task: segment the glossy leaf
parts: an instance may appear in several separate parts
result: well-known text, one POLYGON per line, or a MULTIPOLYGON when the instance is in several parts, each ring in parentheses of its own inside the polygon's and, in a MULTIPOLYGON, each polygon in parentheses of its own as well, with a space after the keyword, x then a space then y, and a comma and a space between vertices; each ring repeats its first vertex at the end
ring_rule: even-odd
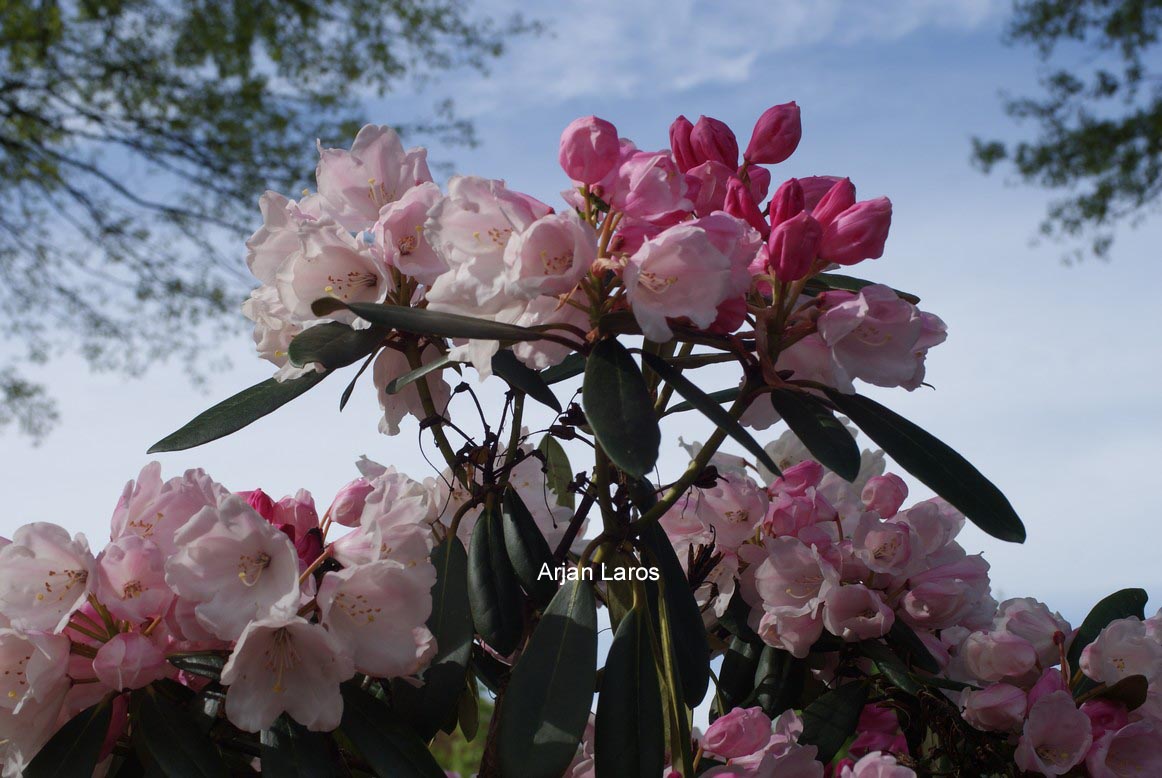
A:
POLYGON ((1102 699, 1120 703, 1125 706, 1127 711, 1132 711, 1142 706, 1146 701, 1149 688, 1149 681, 1144 675, 1129 675, 1108 686, 1101 686, 1078 698, 1077 701, 1078 705, 1090 699, 1102 699))
POLYGON ((386 394, 396 394, 409 385, 431 373, 456 363, 450 356, 444 354, 420 366, 389 381, 386 385, 384 390, 386 394))
POLYGON ((433 548, 430 561, 436 570, 437 580, 432 589, 432 611, 426 625, 436 638, 438 652, 422 675, 423 684, 417 687, 400 678, 392 682, 393 705, 424 740, 430 739, 454 717, 458 700, 464 691, 473 642, 473 626, 468 595, 467 556, 461 541, 453 536, 433 548))
POLYGON ((856 394, 845 394, 828 388, 827 395, 840 411, 846 415, 896 462, 960 511, 971 521, 987 533, 999 539, 1014 542, 1023 542, 1026 536, 1025 528, 1010 503, 998 488, 958 453, 923 429, 869 398, 856 394))
POLYGON ((640 538, 658 567, 669 618, 676 663, 685 702, 691 708, 697 707, 705 695, 709 684, 710 649, 700 610, 681 565, 665 532, 656 522, 644 528, 640 538))
POLYGON ((878 669, 888 681, 898 688, 910 694, 916 694, 920 688, 919 682, 913 677, 904 661, 884 643, 873 640, 861 642, 860 647, 861 653, 873 661, 878 669))
POLYGON ((179 654, 168 657, 168 661, 180 670, 217 681, 219 679, 227 658, 224 654, 205 652, 201 653, 179 654))
MULTIPOLYGON (((727 389, 718 390, 707 393, 707 397, 719 405, 732 403, 740 397, 741 391, 739 387, 735 387, 727 389)), ((688 401, 683 401, 672 406, 665 411, 665 415, 686 412, 691 410, 695 410, 695 405, 688 401)))
POLYGON ((154 444, 146 453, 154 453, 189 449, 228 435, 245 427, 310 390, 331 373, 312 372, 298 378, 281 382, 272 378, 259 383, 219 403, 196 417, 180 429, 154 444))
POLYGON ((482 512, 473 530, 468 561, 468 594, 473 622, 477 631, 492 648, 502 655, 509 655, 516 647, 523 631, 522 608, 523 600, 518 581, 506 552, 503 526, 500 512, 494 507, 487 507, 482 512))
POLYGON ((344 410, 360 378, 376 357, 376 353, 372 353, 366 358, 344 390, 341 395, 339 405, 340 413, 344 410))
POLYGON ((756 672, 760 655, 764 644, 749 642, 738 637, 732 637, 725 653, 719 673, 719 692, 723 702, 723 710, 718 710, 718 714, 722 715, 745 701, 754 692, 756 672))
POLYGON ((594 742, 595 752, 595 775, 599 778, 633 778, 662 775, 665 761, 665 736, 661 695, 650 632, 650 619, 639 606, 630 610, 617 628, 606 662, 596 713, 594 742))
POLYGON ((493 356, 491 364, 494 373, 507 382, 512 388, 525 394, 559 413, 563 410, 561 404, 539 372, 526 366, 509 349, 502 349, 493 356))
POLYGON ((585 370, 586 358, 583 354, 571 353, 558 364, 545 369, 541 372, 541 376, 546 384, 551 385, 583 374, 585 370))
POLYGON ((338 755, 334 752, 331 735, 324 733, 310 731, 284 714, 269 728, 260 734, 262 775, 290 778, 340 778, 343 774, 337 761, 338 755))
POLYGON ((366 303, 345 303, 333 298, 324 298, 313 302, 312 309, 316 315, 325 316, 341 310, 348 310, 370 323, 414 334, 439 337, 496 340, 517 342, 542 339, 543 334, 539 331, 510 324, 456 314, 388 304, 366 303))
POLYGON ((1078 670, 1080 657, 1084 648, 1094 641, 1103 629, 1114 620, 1130 617, 1145 618, 1144 609, 1149 596, 1145 590, 1138 588, 1126 588, 1118 591, 1104 598, 1096 604, 1083 621, 1067 653, 1067 657, 1071 670, 1078 670))
POLYGON ((376 351, 388 333, 384 328, 374 327, 358 330, 340 322, 326 322, 306 329, 293 338, 288 348, 288 356, 292 364, 299 366, 316 363, 329 370, 344 367, 364 358, 369 354, 376 351))
MULTIPOLYGON (((876 282, 845 275, 832 273, 820 273, 815 276, 805 285, 804 293, 812 295, 817 294, 822 291, 835 290, 856 292, 876 282)), ((893 289, 897 296, 914 305, 920 303, 920 298, 911 293, 893 289)))
POLYGON ((342 684, 343 713, 340 729, 379 778, 445 778, 445 774, 424 743, 413 730, 404 724, 386 705, 353 682, 342 684))
POLYGON ((761 707, 768 716, 775 718, 787 709, 795 706, 803 691, 807 670, 804 660, 795 659, 789 652, 764 644, 755 670, 753 702, 761 707))
POLYGON ((591 585, 582 581, 567 581, 554 596, 515 667, 499 712, 499 755, 502 774, 514 778, 558 778, 572 760, 587 724, 595 687, 597 650, 596 605, 591 585))
POLYGON ((640 370, 625 347, 614 340, 603 340, 595 346, 588 358, 582 392, 583 407, 589 424, 602 447, 613 463, 628 474, 641 477, 652 470, 658 457, 661 436, 653 411, 653 406, 647 386, 640 370))
POLYGON ((817 759, 824 763, 830 762, 854 733, 868 694, 868 687, 866 683, 860 681, 846 683, 821 695, 803 710, 803 730, 798 741, 802 744, 818 746, 817 759))
POLYGON ((134 694, 133 702, 137 737, 139 746, 165 775, 175 778, 226 778, 230 773, 216 746, 203 732, 196 722, 184 708, 164 694, 150 686, 134 694))
POLYGON ((65 723, 48 741, 25 768, 22 774, 23 778, 57 778, 61 776, 91 776, 97 765, 102 745, 110 725, 112 709, 110 702, 106 700, 84 710, 65 723))
POLYGON ((770 400, 775 410, 796 436, 812 454, 817 461, 849 482, 854 482, 860 469, 860 449, 852 436, 830 410, 814 397, 803 392, 785 389, 775 389, 770 392, 770 400))
POLYGON ((707 418, 750 453, 762 464, 774 473, 780 473, 779 469, 763 448, 727 410, 659 356, 643 352, 642 357, 645 362, 680 395, 693 405, 707 418))
POLYGON ((573 479, 573 474, 567 454, 557 440, 551 435, 544 435, 538 447, 544 457, 547 485, 554 494, 558 505, 573 510, 575 506, 575 494, 568 488, 573 479))
POLYGON ((538 606, 547 604, 557 591, 557 584, 554 578, 540 576, 546 567, 551 571, 556 568, 553 552, 543 534, 523 501, 513 488, 507 488, 502 499, 502 513, 503 533, 505 548, 517 580, 538 606))
POLYGON ((914 666, 930 673, 935 674, 940 671, 940 665, 913 629, 902 620, 896 619, 885 638, 888 643, 899 656, 914 666))

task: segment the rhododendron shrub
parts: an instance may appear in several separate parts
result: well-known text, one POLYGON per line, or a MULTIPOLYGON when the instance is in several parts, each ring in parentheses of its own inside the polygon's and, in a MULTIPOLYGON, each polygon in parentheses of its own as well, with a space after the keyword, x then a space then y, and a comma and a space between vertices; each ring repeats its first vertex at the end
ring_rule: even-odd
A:
POLYGON ((837 175, 772 181, 801 140, 800 107, 792 101, 762 112, 745 147, 726 123, 707 117, 673 122, 667 150, 640 149, 603 118, 581 117, 565 129, 557 156, 569 182, 555 207, 497 181, 464 175, 436 184, 423 149, 405 149, 391 128, 365 126, 349 149, 321 149, 316 189, 297 200, 267 192, 246 259, 259 284, 243 307, 274 376, 212 408, 154 446, 153 452, 190 448, 243 428, 351 365, 340 408, 358 380, 374 383, 386 436, 412 427, 443 462, 428 472, 365 459, 326 507, 305 490, 280 498, 225 486, 198 469, 164 478, 155 462, 125 487, 102 544, 48 523, 28 524, 0 544, 0 753, 4 775, 444 775, 429 747, 440 731, 483 741, 480 776, 669 776, 1162 775, 1162 616, 1145 617, 1145 592, 1131 588, 1106 597, 1077 628, 1037 599, 992 597, 988 564, 957 541, 967 521, 1001 540, 1024 541, 1024 525, 998 488, 944 443, 861 392, 863 384, 912 391, 926 382, 926 353, 946 340, 946 324, 911 294, 846 273, 885 254, 893 205, 837 175), (660 474, 661 441, 696 413, 714 425, 681 473, 660 474), (504 389, 494 404, 478 396, 471 373, 504 389), (480 722, 476 701, 483 688, 496 699, 496 716, 480 722), (906 473, 938 496, 910 498, 906 473), (694 727, 694 708, 710 706, 706 731, 694 727))

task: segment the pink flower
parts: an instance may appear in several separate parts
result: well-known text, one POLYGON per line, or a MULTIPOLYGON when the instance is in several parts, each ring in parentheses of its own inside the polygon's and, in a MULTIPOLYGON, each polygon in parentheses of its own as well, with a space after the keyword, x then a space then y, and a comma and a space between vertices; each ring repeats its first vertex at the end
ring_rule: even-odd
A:
POLYGON ((438 186, 429 181, 406 191, 399 199, 384 206, 381 210, 372 231, 376 249, 381 253, 383 263, 429 286, 448 269, 447 263, 437 254, 429 243, 424 231, 428 212, 442 197, 438 186))
POLYGON ((761 707, 736 708, 721 716, 710 725, 702 739, 702 747, 709 753, 725 759, 732 759, 753 754, 767 745, 771 738, 771 721, 763 712, 761 707))
POLYGON ((868 512, 861 515, 852 539, 855 555, 872 571, 879 573, 899 574, 904 572, 905 568, 911 559, 911 534, 908 526, 898 523, 881 521, 876 513, 868 512))
MULTIPOLYGON (((838 179, 830 177, 821 177, 814 179, 818 188, 814 192, 818 198, 813 205, 807 202, 805 206, 825 230, 842 213, 855 204, 856 189, 849 178, 838 179)), ((810 200, 805 193, 805 200, 810 200)))
POLYGON ((898 763, 897 759, 889 754, 873 751, 860 758, 854 765, 844 767, 839 778, 916 778, 916 773, 911 769, 898 763))
POLYGON ((1129 723, 1128 714, 1124 704, 1105 699, 1098 698, 1089 700, 1081 705, 1080 709, 1089 719, 1091 723, 1091 729, 1095 743, 1106 734, 1117 731, 1129 723))
POLYGON ((669 135, 673 159, 680 171, 685 172, 698 165, 702 160, 698 160, 692 144, 691 138, 694 126, 684 115, 680 115, 672 123, 669 129, 669 135))
POLYGON ((733 132, 725 123, 707 116, 701 116, 690 132, 690 145, 698 162, 717 161, 731 168, 738 167, 738 144, 733 132))
POLYGON ((35 632, 28 633, 6 628, 0 629, 0 710, 20 714, 26 707, 34 707, 37 702, 43 702, 55 695, 61 683, 66 681, 69 661, 70 641, 66 636, 35 632))
POLYGON ((359 522, 367 497, 374 488, 366 478, 360 477, 350 482, 340 489, 336 495, 328 512, 332 521, 343 526, 351 527, 358 526, 359 522))
MULTIPOLYGON (((392 285, 385 268, 376 258, 369 245, 332 221, 311 222, 303 228, 301 247, 280 266, 275 278, 280 300, 292 316, 304 322, 317 319, 310 306, 321 298, 334 298, 344 302, 382 302, 392 285)), ((332 318, 354 321, 352 314, 339 314, 332 318)))
POLYGON ((988 573, 989 565, 981 556, 977 555, 933 567, 923 572, 911 575, 909 579, 909 589, 901 602, 901 617, 912 626, 930 629, 942 629, 957 625, 972 612, 982 598, 987 596, 989 584, 988 573))
MULTIPOLYGON (((276 272, 285 259, 300 248, 300 228, 303 223, 318 218, 318 213, 306 214, 300 204, 268 189, 260 198, 259 205, 264 224, 246 242, 247 253, 246 262, 252 274, 264 285, 273 284, 276 272)), ((314 199, 317 205, 320 198, 316 195, 314 199)))
POLYGON ((693 211, 693 203, 686 197, 687 187, 685 175, 678 169, 670 155, 665 152, 637 152, 621 163, 611 201, 613 207, 633 217, 650 221, 657 221, 672 217, 676 213, 693 211))
POLYGON ((1058 691, 1044 697, 1033 706, 1023 729, 1015 754, 1015 762, 1021 769, 1037 772, 1043 775, 1063 775, 1084 758, 1092 742, 1089 719, 1077 709, 1070 694, 1065 691, 1058 691))
POLYGON ((581 219, 574 211, 544 216, 510 239, 505 251, 505 261, 507 277, 507 292, 515 297, 531 299, 539 295, 557 296, 569 293, 589 271, 597 256, 597 237, 592 227, 581 219))
POLYGON ((227 718, 238 728, 248 732, 257 732, 269 727, 283 711, 312 731, 331 731, 339 726, 343 708, 339 685, 355 674, 352 658, 338 638, 321 626, 294 615, 252 621, 246 626, 221 674, 221 682, 228 687, 225 706, 227 718))
POLYGON ((1115 731, 1108 732, 1096 741, 1086 757, 1086 765, 1092 778, 1133 778, 1137 776, 1147 776, 1162 775, 1162 731, 1156 721, 1142 720, 1127 725, 1115 731))
POLYGON ((911 527, 920 547, 923 556, 931 555, 952 542, 964 525, 966 517, 941 498, 932 498, 917 503, 896 515, 894 519, 911 527))
POLYGON ((860 584, 829 584, 823 588, 821 595, 824 601, 823 622, 829 632, 849 642, 870 639, 885 635, 895 621, 894 613, 884 600, 881 593, 860 584))
POLYGON ((771 232, 766 247, 766 264, 778 280, 786 282, 801 280, 809 273, 818 253, 822 231, 817 221, 807 211, 801 211, 795 215, 780 222, 771 232))
POLYGON ((366 125, 358 133, 350 150, 319 148, 320 158, 316 172, 319 193, 325 201, 328 210, 345 229, 355 231, 366 229, 376 221, 382 206, 397 200, 409 189, 419 184, 433 181, 426 160, 426 149, 418 148, 405 151, 396 132, 387 126, 366 125))
POLYGON ((960 648, 960 655, 963 659, 966 667, 974 677, 986 682, 995 682, 1003 679, 1020 677, 1034 670, 1037 660, 1036 651, 1030 643, 1022 638, 1005 632, 973 632, 960 648))
POLYGON ((1011 732, 1020 731, 1024 722, 1027 708, 1026 693, 1019 688, 1005 683, 995 683, 979 691, 965 690, 961 702, 962 715, 967 722, 978 729, 986 731, 1011 732))
POLYGON ((93 661, 93 669, 96 676, 105 686, 117 691, 139 689, 171 674, 173 669, 158 646, 148 637, 139 633, 122 633, 115 636, 100 647, 93 661))
POLYGON ((889 198, 882 197, 857 203, 846 209, 825 227, 819 255, 829 261, 844 265, 852 265, 867 259, 875 259, 882 256, 891 221, 892 207, 889 198))
POLYGON ((719 162, 710 160, 689 169, 686 173, 688 192, 687 196, 692 200, 694 213, 698 216, 706 216, 725 207, 728 183, 736 178, 734 170, 719 162))
POLYGON ((113 540, 97 557, 95 594, 115 618, 140 624, 166 612, 175 596, 165 582, 165 557, 153 541, 136 535, 127 535, 113 540))
POLYGON ((895 712, 890 708, 868 703, 861 711, 856 729, 857 734, 849 748, 849 754, 856 756, 873 751, 893 751, 908 752, 906 739, 900 729, 899 720, 895 712))
POLYGON ((802 212, 805 207, 805 202, 803 189, 799 179, 792 178, 781 184, 772 197, 769 205, 770 213, 770 223, 773 228, 802 212))
POLYGON ((58 632, 64 628, 73 612, 82 604, 95 582, 95 561, 84 535, 71 536, 63 527, 48 523, 33 523, 19 527, 13 535, 11 543, 0 548, 0 613, 13 628, 28 631, 58 632))
POLYGON ((891 518, 896 515, 908 494, 908 488, 906 484, 900 477, 893 474, 887 474, 882 476, 875 476, 868 480, 861 493, 861 500, 866 508, 875 512, 883 519, 891 518))
POLYGON ((562 168, 571 179, 586 184, 595 184, 601 181, 618 162, 620 149, 617 131, 612 123, 594 116, 577 118, 567 126, 561 135, 558 159, 562 168))
POLYGON ((736 177, 732 177, 728 180, 723 210, 727 213, 746 222, 765 238, 770 233, 770 228, 759 207, 746 185, 736 177))
POLYGON ((758 119, 744 155, 745 160, 753 164, 776 164, 786 160, 796 149, 801 139, 802 132, 800 110, 795 101, 770 107, 758 119))
POLYGON ((1032 598, 1016 598, 1005 601, 999 605, 995 623, 997 629, 1001 629, 1024 638, 1032 644, 1037 651, 1040 664, 1044 667, 1050 667, 1058 663, 1060 650, 1054 639, 1056 634, 1069 635, 1072 630, 1068 622, 1058 614, 1050 611, 1046 605, 1032 598))
POLYGON ((1111 684, 1131 675, 1143 675, 1152 683, 1162 677, 1162 646, 1146 633, 1146 628, 1143 622, 1135 617, 1113 620, 1099 634, 1097 638, 1083 649, 1079 663, 1081 671, 1094 681, 1111 684))
POLYGON ((112 538, 130 534, 139 535, 155 543, 166 558, 176 552, 174 535, 191 517, 203 508, 217 505, 219 499, 227 494, 227 490, 199 469, 187 470, 182 476, 162 482, 160 463, 152 462, 143 468, 136 481, 131 481, 126 485, 112 518, 112 538))

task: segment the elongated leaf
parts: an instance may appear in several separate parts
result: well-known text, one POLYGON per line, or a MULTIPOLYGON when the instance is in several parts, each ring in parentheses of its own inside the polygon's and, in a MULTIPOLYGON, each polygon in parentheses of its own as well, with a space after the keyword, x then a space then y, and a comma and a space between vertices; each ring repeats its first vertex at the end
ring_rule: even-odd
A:
POLYGON ((596 345, 588 358, 582 392, 583 407, 590 426, 611 461, 628 474, 641 477, 652 470, 658 457, 661 435, 655 418, 648 389, 640 370, 625 347, 614 340, 604 340, 596 345))
POLYGON ((855 481, 860 469, 860 450, 854 439, 829 409, 811 395, 787 389, 773 389, 770 394, 771 404, 793 432, 819 462, 849 482, 855 481))
MULTIPOLYGON (((707 396, 714 402, 720 405, 734 402, 739 397, 741 392, 739 387, 726 389, 718 390, 708 393, 707 396)), ((672 406, 665 411, 665 415, 695 410, 696 406, 687 400, 672 406)))
POLYGON ((912 628, 900 619, 896 619, 885 638, 896 653, 916 667, 934 674, 940 672, 940 666, 929 650, 912 628))
POLYGON ((700 610, 683 569, 664 530, 656 522, 646 527, 639 538, 650 552, 658 567, 669 618, 676 663, 686 704, 692 708, 697 707, 705 695, 709 684, 710 649, 700 610))
POLYGON ((567 581, 553 598, 514 669, 499 714, 499 755, 502 774, 508 778, 558 778, 572 760, 587 723, 595 687, 597 650, 596 605, 591 585, 583 581, 567 581))
MULTIPOLYGON (((805 293, 814 295, 822 291, 835 290, 857 292, 863 288, 876 282, 845 275, 832 273, 821 273, 809 280, 804 289, 805 293)), ((920 298, 914 294, 893 289, 897 296, 915 305, 920 302, 920 298)))
POLYGON ((639 607, 631 609, 617 628, 606 662, 595 719, 595 773, 598 778, 634 778, 662 775, 665 761, 665 737, 661 694, 650 635, 650 617, 639 607))
POLYGON ((790 707, 795 707, 803 691, 807 670, 805 661, 797 659, 788 652, 771 646, 764 645, 755 671, 753 703, 759 705, 769 717, 775 718, 790 707))
POLYGON ((544 369, 541 373, 542 378, 546 384, 551 385, 584 374, 587 359, 583 354, 572 353, 567 356, 557 365, 544 369))
POLYGON ((388 304, 362 303, 347 304, 332 298, 324 298, 313 302, 312 309, 316 315, 325 316, 340 310, 349 310, 370 323, 414 334, 440 337, 496 340, 517 342, 542 339, 543 334, 535 330, 510 324, 456 314, 388 304))
POLYGON ((999 489, 958 453, 923 429, 869 398, 856 394, 845 394, 829 388, 827 394, 834 404, 901 466, 942 497, 988 534, 1005 541, 1024 542, 1026 535, 1025 528, 1012 506, 999 489))
POLYGON ((1083 621, 1069 649, 1067 656, 1071 670, 1077 671, 1082 650, 1095 640, 1101 631, 1113 621, 1124 618, 1133 617, 1144 619, 1144 611, 1148 596, 1145 590, 1138 588, 1126 588, 1118 591, 1104 598, 1096 604, 1083 621))
POLYGON ((545 605, 552 599, 557 590, 557 582, 551 575, 545 576, 541 573, 553 571, 556 566, 552 550, 528 509, 514 488, 506 488, 502 501, 502 518, 505 549, 517 579, 537 605, 545 605))
POLYGON ((136 734, 139 745, 165 775, 175 778, 226 778, 230 773, 216 746, 203 732, 185 708, 150 686, 134 695, 136 734))
POLYGON ((558 505, 575 509, 575 494, 568 489, 573 479, 573 474, 568 457, 560 443, 551 435, 544 435, 538 447, 545 459, 546 479, 549 489, 554 493, 558 505))
POLYGON ((1149 681, 1144 675, 1131 675, 1123 678, 1111 685, 1098 687, 1077 699, 1078 706, 1089 699, 1104 699, 1123 704, 1127 711, 1132 711, 1142 706, 1146 701, 1149 688, 1149 681))
POLYGON ((39 751, 22 773, 23 778, 57 778, 65 776, 90 776, 96 768, 102 745, 110 724, 112 707, 109 701, 105 700, 81 712, 65 723, 39 751))
POLYGON ((724 656, 719 675, 719 692, 723 702, 723 708, 717 711, 717 715, 723 715, 747 699, 754 690, 756 672, 760 655, 763 647, 761 643, 748 642, 737 637, 733 637, 724 656))
POLYGON ((259 383, 219 403, 196 417, 180 429, 154 444, 146 453, 154 453, 189 449, 228 435, 245 427, 310 390, 331 373, 312 372, 298 378, 280 382, 272 378, 259 383))
POLYGON ((732 353, 715 352, 682 356, 666 357, 667 363, 678 369, 695 369, 708 365, 738 361, 738 356, 732 353))
POLYGON ((172 656, 168 657, 168 661, 180 670, 217 681, 225 664, 227 657, 220 653, 203 652, 172 656))
POLYGON ((364 358, 378 348, 389 331, 381 327, 374 327, 358 330, 340 322, 327 322, 310 327, 294 337, 288 348, 288 355, 292 363, 297 366, 317 363, 330 370, 346 366, 364 358))
POLYGON ((338 756, 334 751, 331 735, 310 731, 284 714, 269 728, 260 734, 262 775, 290 778, 338 778, 343 774, 337 762, 338 756))
POLYGON ((438 578, 432 590, 432 611, 427 621, 428 628, 436 638, 437 654, 422 675, 423 685, 416 687, 400 678, 392 682, 393 706, 416 730, 422 739, 427 740, 454 718, 458 699, 463 692, 472 651, 473 629, 468 593, 467 568, 467 555, 460 541, 453 535, 433 549, 431 560, 438 578))
POLYGON ((896 687, 910 694, 916 694, 920 688, 920 684, 912 675, 903 660, 884 643, 874 640, 860 642, 860 650, 862 654, 872 660, 880 672, 896 687))
POLYGON ((511 350, 503 349, 493 356, 491 363, 494 373, 502 378, 514 389, 522 392, 558 413, 562 413, 562 406, 539 372, 528 367, 518 360, 511 350))
POLYGON ((389 381, 385 387, 385 393, 390 394, 396 394, 409 385, 429 374, 455 363, 451 357, 445 354, 431 361, 420 366, 389 381))
POLYGON ((340 728, 379 778, 445 778, 445 774, 433 757, 424 742, 385 705, 354 682, 347 682, 341 687, 344 707, 340 728))
POLYGON ((695 406, 700 412, 742 446, 772 472, 779 473, 778 467, 762 447, 729 412, 676 369, 659 356, 643 352, 642 359, 684 398, 695 406))
POLYGON ((490 505, 482 513, 473 530, 468 563, 468 594, 473 622, 477 631, 492 648, 502 655, 509 655, 516 647, 523 630, 522 609, 522 597, 519 584, 505 549, 504 532, 500 512, 490 505))
POLYGON ((376 353, 372 353, 366 358, 342 393, 340 398, 339 407, 340 412, 343 411, 351 396, 359 379, 372 363, 376 356, 376 353))
POLYGON ((844 684, 823 694, 803 710, 803 731, 798 739, 801 744, 818 746, 817 759, 824 763, 830 762, 855 732, 861 712, 867 699, 868 689, 866 682, 859 681, 844 684))

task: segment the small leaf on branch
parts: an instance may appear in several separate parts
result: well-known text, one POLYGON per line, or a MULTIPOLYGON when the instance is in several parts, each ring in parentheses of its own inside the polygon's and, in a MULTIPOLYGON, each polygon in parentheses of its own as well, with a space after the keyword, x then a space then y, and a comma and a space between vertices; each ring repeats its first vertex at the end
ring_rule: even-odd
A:
POLYGON ((376 350, 383 341, 389 331, 381 327, 374 327, 358 330, 340 322, 326 322, 309 328, 294 337, 288 348, 288 355, 292 365, 301 366, 316 363, 329 370, 347 366, 365 357, 376 350))
POLYGON ((589 582, 574 580, 565 583, 553 598, 514 669, 499 712, 499 755, 502 775, 523 778, 558 778, 573 759, 587 723, 595 689, 597 652, 596 603, 589 582))
MULTIPOLYGON (((741 393, 741 389, 737 387, 726 389, 718 390, 707 393, 707 397, 719 405, 731 403, 738 399, 741 393)), ((665 412, 665 415, 680 413, 696 409, 695 405, 687 400, 669 407, 665 412)))
POLYGON ((575 506, 575 494, 568 488, 573 479, 573 474, 567 454, 553 435, 547 434, 542 439, 538 447, 545 459, 546 477, 547 485, 555 496, 557 505, 573 510, 575 506))
POLYGON ((502 378, 514 389, 522 392, 558 413, 562 412, 562 406, 539 372, 526 366, 509 349, 502 349, 493 356, 491 363, 494 373, 502 378))
POLYGON ((519 584, 506 551, 502 520, 498 510, 490 505, 483 510, 473 530, 468 561, 468 594, 473 622, 477 631, 492 648, 502 655, 509 655, 516 647, 523 631, 522 598, 519 584))
POLYGON ((431 373, 457 363, 445 354, 408 372, 396 377, 387 383, 385 387, 385 393, 391 395, 397 394, 410 384, 431 373))
POLYGON ((398 305, 370 303, 345 303, 333 298, 323 298, 312 303, 312 311, 319 316, 325 316, 339 311, 346 310, 373 324, 419 335, 438 337, 495 340, 518 342, 543 339, 544 333, 535 330, 510 324, 456 314, 398 305))
POLYGON ((801 744, 818 746, 817 760, 826 764, 836 756, 855 732, 862 711, 868 695, 868 686, 863 680, 844 684, 823 694, 803 710, 803 731, 798 739, 801 744))
POLYGON ((178 430, 154 444, 147 453, 153 453, 185 450, 224 437, 245 427, 310 390, 331 373, 312 372, 297 378, 281 382, 272 378, 255 385, 219 403, 196 417, 178 430))
POLYGON ((1026 535, 1025 528, 1009 502, 999 489, 958 453, 923 429, 869 398, 856 394, 846 394, 827 388, 826 393, 833 403, 902 467, 963 513, 971 521, 987 533, 999 539, 1012 542, 1024 542, 1026 535))
POLYGON ((547 604, 557 591, 557 583, 553 577, 540 577, 545 565, 552 571, 556 566, 552 550, 533 517, 515 489, 511 488, 506 489, 502 501, 502 517, 505 548, 515 574, 524 589, 539 607, 547 604))
POLYGON ((618 626, 606 661, 595 721, 595 773, 598 778, 631 778, 662 775, 665 761, 665 735, 660 689, 650 633, 650 619, 640 606, 630 610, 618 626))
POLYGON ((770 394, 771 404, 792 431, 820 463, 849 482, 855 481, 860 469, 860 450, 853 437, 829 409, 814 397, 804 392, 785 389, 773 389, 770 394))
POLYGON ((588 358, 582 392, 582 401, 587 419, 603 449, 616 466, 630 475, 641 477, 652 470, 658 457, 661 437, 647 386, 640 370, 625 347, 615 340, 603 340, 595 346, 588 358))

